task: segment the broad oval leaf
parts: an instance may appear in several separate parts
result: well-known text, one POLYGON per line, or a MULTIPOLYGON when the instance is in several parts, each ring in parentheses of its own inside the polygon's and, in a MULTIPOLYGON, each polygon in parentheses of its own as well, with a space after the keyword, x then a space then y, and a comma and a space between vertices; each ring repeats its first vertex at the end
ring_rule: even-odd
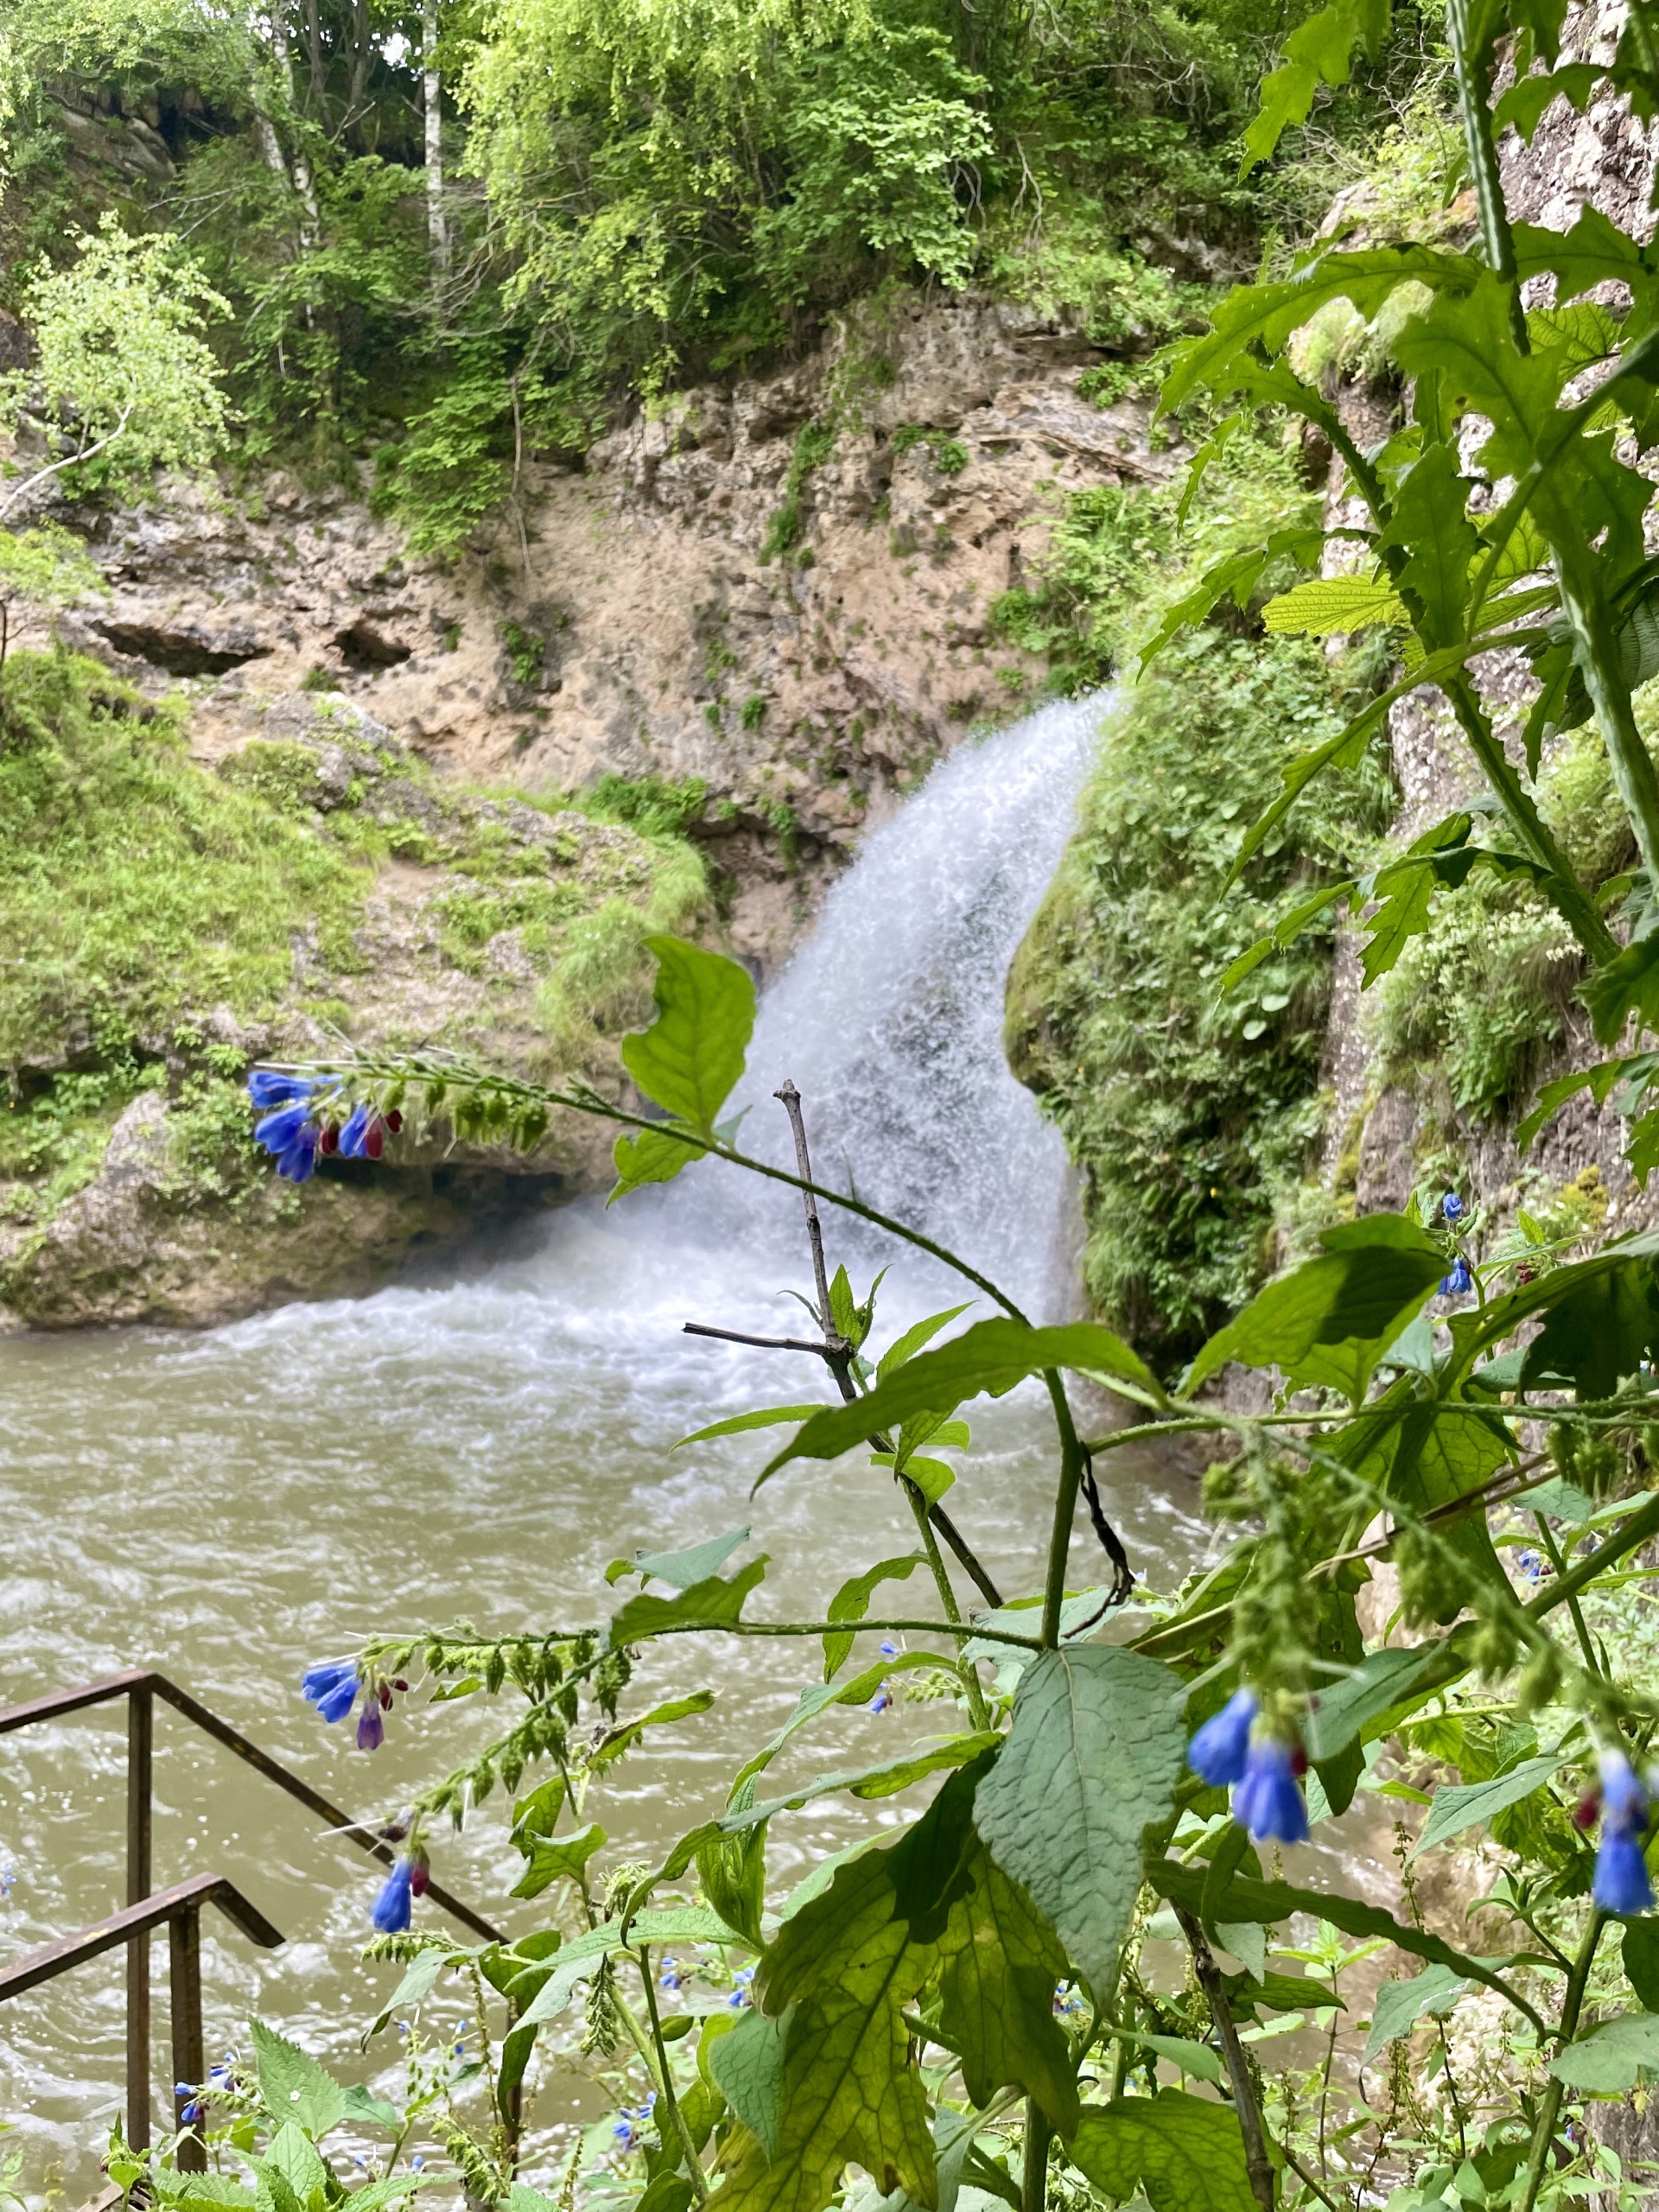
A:
POLYGON ((1522 1762, 1505 1774, 1482 1782, 1442 1788, 1434 1793, 1426 1826, 1407 1863, 1411 1864, 1424 1852, 1493 1817, 1497 1814, 1522 1801, 1550 1779, 1565 1763, 1567 1755, 1557 1751, 1522 1762))
POLYGON ((1151 2098, 1118 2098, 1103 2107, 1085 2107, 1076 2133, 1066 2146, 1071 2160, 1107 2197, 1122 2203, 1141 2190, 1155 2212, 1258 2212, 1249 2176, 1238 2118, 1230 2106, 1167 2088, 1151 2098))
POLYGON ((705 1136, 713 1136, 719 1111, 742 1073, 756 1010, 753 984, 747 970, 736 962, 671 936, 655 934, 644 941, 658 963, 654 994, 658 1016, 648 1029, 626 1036, 620 1049, 624 1063, 639 1090, 664 1110, 705 1136))
POLYGON ((1141 1885, 1141 1832, 1168 1810, 1185 1753, 1184 1688, 1163 1664, 1120 1647, 1092 1645, 1043 1653, 1020 1676, 1009 1737, 999 1762, 978 1786, 975 1821, 995 1863, 1025 1889, 1057 1931, 1071 1961, 1097 1993, 1106 1989, 1141 1885))

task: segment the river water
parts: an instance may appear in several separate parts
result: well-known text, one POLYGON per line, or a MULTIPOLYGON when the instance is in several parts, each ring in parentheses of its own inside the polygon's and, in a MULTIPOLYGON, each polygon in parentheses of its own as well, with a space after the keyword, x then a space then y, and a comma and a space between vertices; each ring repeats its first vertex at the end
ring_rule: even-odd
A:
MULTIPOLYGON (((817 1362, 688 1338, 684 1320, 792 1335, 810 1275, 795 1195, 705 1162, 667 1191, 569 1209, 457 1279, 288 1310, 200 1337, 137 1330, 0 1341, 0 1702, 137 1664, 156 1665, 353 1812, 382 1815, 502 1725, 500 1707, 400 1705, 381 1752, 362 1756, 301 1701, 299 1672, 372 1630, 471 1622, 489 1631, 607 1617, 606 1562, 747 1526, 772 1561, 750 1615, 816 1618, 841 1579, 914 1540, 888 1478, 851 1460, 791 1471, 748 1501, 766 1434, 673 1452, 680 1435, 747 1405, 825 1395, 817 1362)), ((1003 1281, 1035 1317, 1070 1311, 1071 1199, 1063 1150, 1001 1060, 1002 977, 1062 849, 1100 718, 1100 702, 1053 705, 944 762, 841 880, 812 938, 765 996, 744 1084, 747 1144, 784 1158, 788 1128, 769 1094, 788 1076, 804 1093, 820 1177, 903 1214, 1003 1281)), ((156 1886, 209 1866, 229 1874, 289 1938, 276 1953, 256 1952, 221 1922, 203 1928, 210 2053, 256 2010, 359 2079, 395 2054, 356 2050, 391 1976, 358 1959, 377 1872, 286 1798, 158 1707, 156 1886)), ((13 1959, 123 1901, 124 1733, 118 1707, 0 1740, 0 1955, 13 1959)), ((713 1687, 713 1710, 658 1737, 656 1757, 624 1764, 594 1805, 618 1854, 651 1856, 721 1803, 725 1778, 817 1675, 817 1648, 726 1639, 653 1649, 633 1694, 713 1687)), ((123 1969, 115 1954, 0 2010, 0 2113, 19 2126, 29 2195, 87 2196, 122 2082, 123 1969)), ((1053 1471, 1036 1391, 973 1408, 974 1445, 949 1503, 1008 1596, 1039 1586, 1053 1471)), ((1166 1588, 1205 1543, 1187 1484, 1127 1452, 1103 1462, 1103 1488, 1139 1571, 1166 1588)), ((943 1725, 938 1707, 832 1713, 773 1770, 780 1781, 870 1762, 943 1725)), ((537 1909, 505 1901, 518 1869, 498 1798, 440 1852, 439 1878, 512 1929, 534 1925, 537 1909)), ((908 1810, 829 1798, 774 1821, 768 1862, 778 1894, 807 1861, 908 1810)), ((883 1289, 878 1338, 963 1293, 899 1255, 883 1289)), ((888 1255, 839 1217, 827 1235, 861 1286, 888 1255)), ((569 2078, 546 2084, 534 2120, 582 2109, 569 2078)), ((1099 1560, 1080 1516, 1073 1580, 1098 1580, 1099 1560)), ((157 2030, 165 2025, 163 1945, 157 1960, 157 2030)))

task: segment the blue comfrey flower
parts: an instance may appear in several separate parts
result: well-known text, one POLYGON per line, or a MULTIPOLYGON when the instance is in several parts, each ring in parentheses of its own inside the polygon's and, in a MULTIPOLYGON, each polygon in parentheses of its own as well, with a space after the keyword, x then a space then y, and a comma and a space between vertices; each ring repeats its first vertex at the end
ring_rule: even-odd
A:
POLYGON ((182 2107, 180 2114, 181 2124, 188 2126, 200 2121, 202 2116, 200 2101, 193 2100, 182 2107))
POLYGON ((411 2163, 412 2170, 420 2171, 423 2168, 424 2162, 423 2154, 416 2153, 412 2158, 411 2163))
POLYGON ((379 1747, 384 1739, 384 1726, 381 1706, 378 1698, 372 1694, 365 1697, 356 1735, 356 1744, 359 1750, 373 1751, 379 1747))
POLYGON ((677 1961, 671 1956, 665 1955, 662 1961, 663 1970, 659 1977, 660 1986, 672 1992, 678 1992, 682 1986, 682 1978, 677 1961))
POLYGON ((1464 1295, 1474 1288, 1473 1279, 1465 1258, 1459 1253, 1450 1273, 1440 1280, 1440 1294, 1446 1296, 1464 1295))
POLYGON ((1251 1727, 1260 1707, 1254 1692, 1241 1688, 1223 1709, 1197 1730, 1187 1748, 1188 1764, 1211 1787, 1225 1787, 1239 1783, 1245 1773, 1251 1727))
POLYGON ((1310 1832, 1306 1807, 1294 1769, 1294 1753, 1291 1745, 1266 1737, 1251 1742, 1243 1777, 1235 1789, 1232 1804, 1234 1816, 1256 1842, 1271 1840, 1291 1844, 1306 1840, 1310 1832))
POLYGON ((749 1986, 753 1980, 754 1969, 752 1966, 737 1969, 734 1976, 734 1986, 727 2001, 729 2007, 739 2008, 752 2002, 749 1986))
POLYGON ((408 1858, 398 1858, 376 1898, 371 1912, 372 1923, 378 1933, 386 1934, 408 1931, 411 1922, 411 1866, 408 1858))
POLYGON ((371 1109, 365 1103, 359 1103, 353 1110, 340 1134, 338 1148, 341 1157, 356 1158, 364 1156, 366 1150, 366 1139, 372 1118, 371 1109))
POLYGON ((1540 1554, 1535 1550, 1524 1548, 1516 1553, 1516 1565, 1522 1575, 1530 1581, 1536 1582, 1541 1579, 1542 1565, 1540 1554))
POLYGON ((1455 1192, 1447 1192, 1441 1199, 1441 1211, 1444 1217, 1448 1223, 1455 1223, 1460 1218, 1465 1210, 1464 1203, 1455 1192))
POLYGON ((321 1718, 333 1724, 345 1718, 355 1705, 359 1688, 355 1664, 349 1662, 321 1662, 308 1670, 302 1677, 302 1687, 306 1699, 315 1706, 321 1718))
POLYGON ((255 1141, 276 1157, 279 1174, 294 1182, 303 1182, 313 1173, 321 1136, 321 1125, 313 1118, 309 1100, 282 1104, 255 1124, 255 1141))
POLYGON ((1654 1896, 1641 1843, 1635 1834, 1607 1827, 1604 1823, 1603 1837, 1597 1856, 1592 1891, 1594 1904, 1604 1911, 1620 1916, 1637 1915, 1653 1907, 1654 1896))
POLYGON ((888 1709, 893 1701, 889 1688, 884 1683, 869 1702, 868 1708, 872 1713, 879 1714, 888 1709))
POLYGON ((1604 1830, 1629 1834, 1637 1833, 1646 1825, 1649 1810, 1648 1793, 1623 1751, 1613 1750, 1604 1752, 1599 1761, 1604 1830))
POLYGON ((248 1078, 247 1087, 251 1101, 255 1109, 264 1112, 282 1105, 308 1101, 315 1086, 313 1078, 264 1069, 256 1069, 248 1078))
POLYGON ((188 2099, 194 2095, 195 2090, 194 2084, 184 2082, 175 2082, 175 2096, 188 2099))
POLYGON ((890 1659, 899 1655, 899 1648, 891 1639, 883 1639, 879 1647, 880 1656, 890 1659))

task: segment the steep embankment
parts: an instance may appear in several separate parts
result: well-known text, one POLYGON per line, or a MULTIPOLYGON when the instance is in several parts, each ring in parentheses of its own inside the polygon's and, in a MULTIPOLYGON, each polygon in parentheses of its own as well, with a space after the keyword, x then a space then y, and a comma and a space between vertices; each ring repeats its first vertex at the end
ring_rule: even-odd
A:
POLYGON ((0 833, 13 859, 17 955, 0 989, 0 1053, 16 1101, 0 1145, 0 1313, 41 1325, 123 1319, 207 1323, 282 1300, 370 1287, 416 1249, 450 1246, 484 1222, 593 1188, 606 1164, 592 1130, 556 1127, 530 1160, 436 1153, 372 1173, 337 1163, 299 1192, 276 1185, 249 1151, 239 1079, 251 1057, 304 1056, 337 1043, 461 1048, 541 1076, 574 1066, 617 1081, 612 1038, 642 1013, 640 938, 651 927, 693 927, 766 969, 784 954, 860 833, 969 727, 1009 719, 1040 678, 1042 660, 998 635, 993 611, 1039 563, 1051 524, 1078 490, 1162 481, 1176 456, 1149 443, 1144 400, 1096 404, 1078 385, 1096 352, 1064 325, 982 298, 903 298, 865 311, 810 360, 769 378, 692 392, 615 430, 577 473, 543 469, 464 560, 416 563, 360 498, 272 479, 255 499, 185 487, 143 512, 63 512, 85 531, 109 589, 57 623, 64 641, 108 666, 14 663, 0 774, 0 833))
MULTIPOLYGON (((1458 1188, 1484 1204, 1489 1243, 1526 1210, 1552 1236, 1646 1223, 1655 1208, 1625 1166, 1618 1115, 1578 1098, 1523 1156, 1514 1129, 1541 1082, 1599 1056, 1574 995, 1580 963, 1559 919, 1531 887, 1484 878, 1450 899, 1380 987, 1362 996, 1352 931, 1306 935, 1224 999, 1217 985, 1230 958, 1308 887, 1376 863, 1482 791, 1439 694, 1426 688, 1398 702, 1358 787, 1313 786, 1234 892, 1226 880, 1243 825, 1277 793, 1281 765, 1396 676, 1382 639, 1318 647, 1262 634, 1259 604, 1294 577, 1265 575, 1251 607, 1224 602, 1190 645, 1173 650, 1116 718, 1069 856, 1015 967, 1010 1001, 1010 1052, 1065 1133, 1081 1172, 1089 1232, 1084 1268, 1094 1300, 1166 1357, 1178 1357, 1331 1217, 1458 1188)), ((1204 538, 1179 552, 1160 494, 1103 516, 1077 501, 1055 537, 1063 558, 1032 600, 1031 630, 1048 623, 1072 658, 1139 641, 1206 560, 1259 532, 1264 502, 1282 524, 1338 516, 1348 487, 1327 454, 1270 446, 1209 480, 1204 538), (1139 578, 1114 600, 1128 542, 1147 549, 1139 578)), ((1628 222, 1647 202, 1653 165, 1648 135, 1616 99, 1600 99, 1583 118, 1559 100, 1528 148, 1510 133, 1503 156, 1505 190, 1516 217, 1565 229, 1588 201, 1628 222)), ((1427 109, 1383 143, 1372 179, 1344 193, 1325 226, 1328 236, 1470 235, 1473 204, 1442 165, 1454 138, 1427 109)), ((1535 789, 1541 810, 1586 880, 1599 886, 1626 865, 1600 741, 1587 728, 1548 747, 1535 789)), ((1338 302, 1300 340, 1303 373, 1322 377, 1363 448, 1388 435, 1402 397, 1382 338, 1338 302)), ((1489 655, 1475 669, 1513 754, 1535 685, 1518 655, 1489 655)), ((1578 16, 1568 44, 1617 35, 1591 9, 1578 16)), ((1659 741, 1659 692, 1637 696, 1643 727, 1659 741)))

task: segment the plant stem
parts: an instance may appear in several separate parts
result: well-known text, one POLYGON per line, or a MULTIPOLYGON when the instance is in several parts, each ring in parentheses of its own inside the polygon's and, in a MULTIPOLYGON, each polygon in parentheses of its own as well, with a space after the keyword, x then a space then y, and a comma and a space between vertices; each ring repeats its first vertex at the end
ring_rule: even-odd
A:
MULTIPOLYGON (((1563 2095, 1563 2083, 1553 2075, 1548 2082, 1529 2152, 1525 2189, 1516 2212, 1534 2212, 1554 2137, 1563 2095)), ((1556 2037, 1558 2050, 1573 2041, 1605 1918, 1599 1910, 1593 1907, 1568 1981, 1556 2037)))
POLYGON ((1199 1923, 1180 1905, 1174 1906, 1175 1914, 1192 1955, 1197 1977, 1209 2005, 1227 2069, 1244 2145, 1247 2169, 1252 2190, 1262 2212, 1274 2212, 1274 2176, 1259 2107, 1219 1968, 1199 1923))
POLYGON ((1061 1446, 1061 1471, 1057 1490, 1046 1577, 1040 1643, 1046 1650, 1058 1648, 1071 1541, 1084 1459, 1061 1377, 1057 1370, 1048 1370, 1044 1374, 1054 1414, 1061 1446))
MULTIPOLYGON (((1603 1672, 1585 1623, 1578 1595, 1574 1592, 1566 1599, 1577 1638, 1587 1668, 1591 1673, 1600 1675, 1603 1672)), ((1564 1558, 1544 1515, 1536 1512, 1533 1516, 1541 1544, 1548 1556, 1558 1580, 1565 1576, 1567 1570, 1564 1558)))
POLYGON ((1021 2212, 1046 2212, 1047 2170, 1052 2133, 1048 2121, 1033 2101, 1027 2097, 1024 2152, 1021 2178, 1021 2212))
POLYGON ((708 2183, 683 2112, 675 2092, 651 1966, 649 1946, 642 1946, 637 1955, 645 1995, 652 2039, 656 2053, 661 2094, 686 2162, 688 2173, 699 2203, 707 2202, 709 2193, 708 2183))
MULTIPOLYGON (((907 1478, 901 1478, 901 1485, 914 1517, 944 1609, 953 1625, 961 1626, 960 1611, 933 1533, 928 1503, 918 1485, 907 1478)), ((971 1723, 976 1731, 983 1732, 990 1726, 989 1715, 976 1665, 960 1664, 971 1723)))

